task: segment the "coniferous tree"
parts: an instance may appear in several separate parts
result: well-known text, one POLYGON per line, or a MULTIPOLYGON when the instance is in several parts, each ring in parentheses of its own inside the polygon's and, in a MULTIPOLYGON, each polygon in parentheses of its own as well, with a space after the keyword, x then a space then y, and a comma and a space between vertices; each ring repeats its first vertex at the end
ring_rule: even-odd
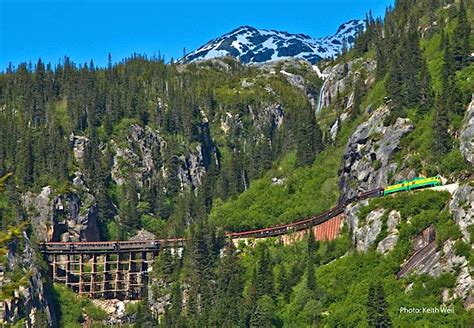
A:
POLYGON ((286 303, 290 302, 289 301, 292 288, 291 283, 289 279, 287 270, 284 264, 283 263, 280 265, 280 269, 276 277, 276 287, 278 294, 283 295, 283 298, 285 302, 286 303))
POLYGON ((376 286, 377 304, 378 312, 379 314, 378 327, 390 327, 392 326, 390 318, 388 312, 388 304, 385 298, 385 294, 383 286, 381 282, 376 286))
POLYGON ((434 135, 433 142, 433 149, 435 153, 440 155, 445 154, 450 151, 450 137, 448 131, 449 120, 448 115, 448 110, 446 100, 440 95, 436 98, 435 109, 433 124, 433 131, 434 135))
POLYGON ((377 303, 376 294, 376 290, 375 286, 371 283, 369 286, 368 296, 367 301, 366 307, 367 315, 368 326, 371 327, 376 327, 377 321, 377 310, 376 301, 377 303))
POLYGON ((16 167, 17 177, 21 186, 26 188, 31 187, 34 181, 34 157, 32 145, 32 139, 30 129, 26 128, 25 134, 24 134, 19 143, 19 147, 16 156, 16 167))
POLYGON ((402 67, 400 52, 397 48, 392 55, 392 57, 388 64, 388 76, 385 85, 388 95, 391 100, 392 106, 399 116, 403 116, 404 112, 404 99, 405 95, 403 93, 403 77, 399 67, 402 67))
POLYGON ((224 250, 223 256, 221 259, 217 271, 215 302, 212 317, 211 325, 218 327, 233 327, 242 325, 243 311, 242 305, 243 299, 243 277, 244 271, 241 265, 234 246, 232 242, 229 243, 224 250))
POLYGON ((457 16, 457 23, 453 33, 453 51, 456 62, 457 67, 459 68, 466 63, 467 59, 470 54, 470 46, 471 26, 469 21, 467 17, 466 5, 464 0, 460 0, 459 9, 457 16))
POLYGON ((181 286, 179 280, 175 280, 171 286, 171 290, 170 301, 169 305, 165 306, 165 312, 161 326, 164 327, 184 327, 185 321, 182 315, 182 295, 181 286))
POLYGON ((418 84, 419 94, 419 100, 418 113, 423 115, 429 112, 433 105, 434 99, 434 93, 432 88, 431 79, 430 73, 429 73, 427 64, 425 60, 422 60, 419 74, 418 78, 419 82, 418 84))
POLYGON ((268 250, 266 247, 262 247, 259 251, 259 256, 258 267, 256 275, 256 282, 255 280, 256 288, 257 298, 261 296, 266 295, 273 296, 274 294, 272 266, 270 255, 268 250))
POLYGON ((123 200, 120 205, 119 215, 122 223, 129 227, 138 228, 140 220, 139 213, 137 208, 138 202, 137 188, 136 183, 132 177, 126 181, 124 186, 122 186, 123 200))
POLYGON ((320 128, 312 111, 305 109, 302 113, 300 117, 299 127, 297 133, 296 143, 297 149, 296 155, 297 159, 296 161, 298 166, 302 166, 309 165, 313 163, 316 155, 323 150, 322 133, 320 128))
POLYGON ((361 106, 362 99, 364 95, 365 91, 365 87, 364 82, 362 77, 359 77, 356 82, 354 87, 354 91, 353 102, 351 113, 351 118, 354 119, 360 114, 361 110, 360 106, 361 106))
POLYGON ((448 37, 443 32, 442 37, 443 63, 441 75, 442 81, 441 93, 441 97, 447 107, 447 111, 456 114, 462 114, 463 110, 462 100, 460 91, 456 81, 456 69, 455 62, 452 50, 452 46, 450 41, 448 37))
POLYGON ((250 319, 250 327, 260 328, 267 327, 274 327, 274 308, 273 301, 270 296, 266 295, 262 295, 257 301, 257 306, 250 319))
POLYGON ((385 295, 382 283, 379 282, 375 284, 371 283, 369 287, 368 297, 366 305, 367 305, 367 318, 369 327, 381 328, 385 328, 392 327, 391 320, 388 313, 388 304, 385 298, 385 295))

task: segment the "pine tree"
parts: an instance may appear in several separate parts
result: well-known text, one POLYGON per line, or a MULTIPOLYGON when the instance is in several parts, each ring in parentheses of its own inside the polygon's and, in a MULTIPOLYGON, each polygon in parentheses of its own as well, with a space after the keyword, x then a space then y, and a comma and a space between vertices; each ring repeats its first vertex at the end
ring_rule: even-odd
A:
POLYGON ((430 73, 429 73, 427 64, 425 60, 422 60, 421 66, 418 78, 419 99, 418 112, 421 115, 427 114, 432 107, 434 100, 434 93, 432 88, 431 79, 430 73))
POLYGON ((178 279, 171 286, 170 304, 165 307, 165 312, 163 320, 162 327, 184 327, 184 320, 182 316, 182 293, 180 284, 178 279))
POLYGON ((262 247, 259 251, 259 256, 258 267, 256 275, 256 281, 255 281, 257 296, 258 297, 265 295, 273 296, 274 294, 272 267, 270 255, 268 250, 266 247, 262 247))
POLYGON ((169 248, 164 248, 158 257, 157 260, 154 265, 154 269, 157 273, 157 274, 165 283, 169 283, 172 282, 173 275, 175 268, 173 257, 169 248))
POLYGON ((297 150, 296 155, 297 159, 296 162, 298 166, 302 166, 309 165, 313 163, 316 155, 323 150, 322 133, 320 128, 316 120, 314 113, 309 109, 304 109, 299 118, 299 123, 300 125, 297 131, 297 135, 296 142, 297 150))
POLYGON ((470 54, 470 40, 471 28, 470 23, 467 17, 466 5, 464 0, 460 0, 459 10, 457 16, 457 23, 453 35, 453 49, 454 57, 456 60, 456 64, 457 68, 459 68, 466 63, 467 59, 470 54))
POLYGON ((365 85, 362 77, 359 77, 356 82, 354 87, 353 106, 352 104, 351 117, 352 119, 356 119, 358 115, 359 115, 361 111, 360 107, 361 105, 362 99, 365 93, 365 85))
POLYGON ((388 313, 388 304, 386 300, 382 283, 379 282, 374 285, 372 282, 369 286, 368 298, 366 303, 367 309, 367 319, 369 327, 381 328, 385 328, 392 327, 391 320, 388 313))
POLYGON ((280 266, 280 268, 276 277, 276 287, 278 294, 283 295, 283 300, 284 298, 285 303, 288 303, 290 299, 290 296, 292 288, 290 280, 288 276, 287 270, 283 262, 280 266))
POLYGON ((376 301, 376 291, 375 287, 372 282, 369 286, 368 297, 366 306, 367 316, 368 326, 371 327, 376 327, 377 322, 376 301))
POLYGON ((138 203, 138 199, 136 183, 133 178, 129 178, 126 182, 124 186, 122 186, 122 200, 119 213, 121 219, 123 223, 129 227, 138 228, 139 226, 140 218, 139 213, 137 207, 138 203))
POLYGON ((217 327, 233 327, 242 325, 243 310, 242 306, 243 300, 243 289, 244 283, 243 278, 244 270, 241 265, 234 246, 232 242, 229 242, 224 251, 223 257, 221 259, 217 271, 215 302, 212 318, 211 325, 217 327))
POLYGON ((20 186, 25 187, 32 187, 35 176, 34 178, 34 155, 33 151, 32 144, 33 143, 31 133, 29 128, 25 128, 26 130, 21 139, 19 143, 18 150, 16 154, 16 176, 19 181, 20 186))
POLYGON ((306 283, 307 281, 306 285, 307 289, 311 291, 315 291, 316 287, 315 275, 314 260, 312 255, 308 256, 307 264, 306 277, 307 278, 306 283))
POLYGON ((442 77, 441 97, 447 107, 449 112, 457 114, 462 114, 463 110, 462 100, 461 97, 461 93, 457 85, 455 71, 456 70, 454 57, 452 51, 452 47, 448 37, 443 34, 442 37, 443 56, 442 77))
POLYGON ((382 283, 380 281, 376 288, 377 301, 378 315, 379 313, 378 322, 378 327, 384 328, 392 326, 390 318, 388 312, 388 304, 385 298, 385 295, 382 283))
POLYGON ((402 37, 400 41, 401 42, 402 64, 399 68, 402 74, 403 84, 402 92, 404 96, 402 103, 405 108, 412 108, 418 105, 420 98, 418 80, 417 72, 419 72, 423 61, 419 45, 418 22, 414 17, 412 17, 409 26, 408 31, 402 37))
POLYGON ((255 310, 252 314, 250 320, 250 327, 260 328, 267 327, 273 327, 274 315, 274 309, 273 300, 268 295, 264 295, 257 300, 257 306, 255 310))
POLYGON ((399 116, 403 116, 404 112, 404 97, 405 97, 403 85, 403 77, 399 67, 403 66, 401 63, 400 53, 398 49, 396 49, 393 54, 391 59, 388 63, 388 76, 385 85, 388 95, 391 100, 391 103, 394 110, 399 116))
POLYGON ((435 153, 440 155, 448 153, 451 148, 450 143, 450 137, 448 131, 449 120, 448 115, 448 110, 446 101, 443 97, 439 95, 436 100, 435 107, 435 116, 433 122, 433 134, 434 132, 433 141, 433 149, 435 153))
POLYGON ((315 263, 317 258, 316 253, 319 247, 319 243, 315 238, 313 229, 310 229, 307 240, 307 266, 306 270, 307 284, 307 289, 314 292, 316 290, 315 271, 315 263))

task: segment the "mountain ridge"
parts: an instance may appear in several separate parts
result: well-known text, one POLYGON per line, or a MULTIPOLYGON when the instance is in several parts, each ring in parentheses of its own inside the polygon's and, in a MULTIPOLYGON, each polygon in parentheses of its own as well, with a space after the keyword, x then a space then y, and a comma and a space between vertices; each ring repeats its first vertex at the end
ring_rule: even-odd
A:
POLYGON ((179 62, 186 63, 195 62, 225 56, 231 56, 236 58, 245 64, 253 64, 270 62, 283 59, 294 58, 298 58, 307 60, 314 64, 322 59, 327 59, 336 57, 343 52, 343 48, 349 48, 353 46, 357 34, 365 29, 365 22, 362 20, 354 19, 340 25, 335 34, 319 38, 313 38, 307 34, 299 33, 296 34, 272 29, 260 29, 247 25, 243 25, 221 36, 211 40, 205 44, 181 58, 179 62))

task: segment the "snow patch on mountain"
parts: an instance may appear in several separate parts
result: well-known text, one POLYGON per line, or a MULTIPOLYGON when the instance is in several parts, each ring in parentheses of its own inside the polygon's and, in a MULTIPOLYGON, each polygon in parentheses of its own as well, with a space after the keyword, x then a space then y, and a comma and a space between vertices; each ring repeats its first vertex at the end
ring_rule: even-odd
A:
POLYGON ((185 63, 199 61, 226 56, 231 56, 239 59, 242 63, 247 64, 263 63, 278 60, 292 58, 298 58, 307 60, 314 64, 320 60, 337 57, 342 51, 344 47, 350 48, 354 43, 357 34, 365 29, 365 24, 363 20, 352 20, 341 25, 335 34, 324 38, 314 39, 307 35, 303 34, 293 34, 281 31, 262 29, 258 29, 248 26, 242 26, 218 38, 214 39, 179 60, 185 63))

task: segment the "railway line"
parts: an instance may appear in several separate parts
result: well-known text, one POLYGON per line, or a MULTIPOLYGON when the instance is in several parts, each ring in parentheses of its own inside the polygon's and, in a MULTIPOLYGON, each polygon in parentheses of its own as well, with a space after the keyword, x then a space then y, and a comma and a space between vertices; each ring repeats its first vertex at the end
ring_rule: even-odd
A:
MULTIPOLYGON (((43 254, 77 254, 117 252, 142 251, 158 251, 162 248, 173 247, 182 247, 187 238, 169 238, 164 239, 133 241, 109 241, 87 242, 45 242, 40 244, 40 249, 43 254)), ((383 194, 383 188, 377 188, 375 189, 361 193, 354 197, 318 215, 291 223, 278 225, 261 229, 251 230, 239 232, 226 232, 225 236, 230 239, 263 238, 278 236, 307 229, 321 224, 341 214, 348 205, 354 202, 369 198, 378 197, 383 194)))
MULTIPOLYGON (((94 298, 117 299, 140 299, 148 279, 148 274, 151 270, 155 258, 163 248, 169 248, 179 253, 185 245, 187 239, 183 237, 151 240, 127 241, 64 242, 44 242, 39 245, 41 251, 44 255, 49 264, 50 272, 53 281, 64 284, 76 292, 94 298)), ((333 238, 337 233, 342 222, 345 209, 350 204, 366 199, 384 196, 387 192, 387 188, 377 188, 359 194, 320 214, 301 220, 286 224, 281 224, 261 229, 236 232, 228 232, 224 235, 235 242, 244 239, 261 239, 280 236, 284 238, 292 238, 296 235, 303 236, 305 230, 315 227, 323 232, 327 229, 330 233, 323 233, 321 239, 333 238)), ((413 255, 406 267, 398 275, 403 276, 428 251, 434 246, 430 246, 413 255)), ((401 192, 421 188, 411 181, 406 181, 395 185, 401 192)), ((427 182, 424 180, 416 179, 416 181, 427 182)))

